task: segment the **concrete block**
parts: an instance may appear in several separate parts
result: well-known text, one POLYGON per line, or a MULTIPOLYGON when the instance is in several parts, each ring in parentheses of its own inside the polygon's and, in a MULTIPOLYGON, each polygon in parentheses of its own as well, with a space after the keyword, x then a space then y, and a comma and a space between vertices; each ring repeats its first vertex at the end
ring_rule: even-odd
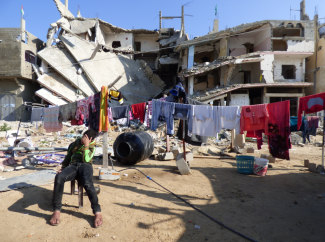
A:
POLYGON ((238 151, 239 154, 247 154, 247 149, 239 148, 238 151))
POLYGON ((309 167, 309 161, 310 160, 306 159, 304 161, 304 167, 309 167))
POLYGON ((319 173, 324 172, 324 167, 322 165, 318 165, 316 169, 316 172, 319 173))
POLYGON ((316 173, 317 165, 314 163, 309 163, 308 167, 309 171, 316 173))
POLYGON ((6 131, 1 131, 0 134, 0 138, 5 138, 6 136, 6 131))
POLYGON ((261 154, 261 158, 268 159, 269 161, 269 163, 275 163, 276 161, 276 157, 275 159, 272 155, 266 154, 261 154))
POLYGON ((191 174, 191 171, 186 161, 182 158, 180 160, 179 158, 176 162, 179 172, 180 170, 181 175, 186 175, 191 174))
POLYGON ((168 160, 173 160, 174 158, 174 154, 172 152, 169 152, 165 153, 161 153, 160 156, 161 160, 167 161, 168 160))
POLYGON ((252 147, 248 147, 247 149, 247 153, 254 153, 255 151, 256 150, 252 147))
MULTIPOLYGON (((193 153, 186 153, 186 161, 190 162, 193 161, 193 153)), ((179 153, 177 156, 176 160, 183 158, 184 158, 184 153, 179 153)))
POLYGON ((166 147, 163 146, 158 148, 158 153, 165 153, 166 151, 166 147))
POLYGON ((179 147, 177 146, 173 146, 172 151, 171 151, 174 155, 174 159, 176 159, 178 154, 180 153, 179 147))

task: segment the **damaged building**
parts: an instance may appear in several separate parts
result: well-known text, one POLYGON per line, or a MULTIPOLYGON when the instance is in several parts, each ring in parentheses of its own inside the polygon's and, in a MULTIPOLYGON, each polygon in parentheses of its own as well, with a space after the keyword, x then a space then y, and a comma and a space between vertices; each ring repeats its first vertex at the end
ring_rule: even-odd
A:
MULTIPOLYGON (((100 19, 83 18, 80 13, 75 18, 68 8, 68 1, 64 4, 59 0, 54 1, 61 15, 61 19, 51 25, 47 35, 48 40, 45 48, 37 53, 41 61, 40 66, 34 65, 33 67, 37 75, 37 80, 42 88, 35 93, 46 102, 60 105, 75 101, 94 94, 104 86, 120 91, 123 95, 125 104, 141 103, 158 96, 167 87, 173 86, 176 82, 177 70, 179 62, 179 57, 173 58, 172 50, 167 55, 159 49, 165 46, 175 45, 185 35, 184 31, 171 31, 169 35, 165 35, 166 30, 125 29, 117 27, 100 19), (158 74, 165 73, 161 66, 172 66, 167 77, 158 74)), ((112 106, 119 104, 113 101, 112 106)))
MULTIPOLYGON (((314 55, 315 35, 314 37, 315 21, 309 19, 307 15, 302 14, 300 21, 294 21, 268 20, 246 24, 220 31, 213 31, 207 35, 181 43, 175 50, 179 52, 182 59, 182 72, 189 94, 202 101, 216 105, 238 106, 278 102, 278 101, 291 100, 291 115, 296 115, 298 106, 298 97, 305 97, 305 89, 311 87, 314 83, 307 82, 305 77, 306 69, 306 59, 314 55)), ((218 30, 218 21, 215 22, 214 30, 218 30)))
POLYGON ((21 120, 19 119, 26 120, 30 115, 30 111, 25 110, 23 111, 22 106, 24 102, 40 102, 40 99, 34 94, 40 87, 36 80, 35 74, 33 74, 32 65, 41 62, 37 57, 37 52, 44 48, 44 42, 29 32, 25 30, 25 20, 21 18, 21 28, 0 28, 0 120, 10 121, 21 120))

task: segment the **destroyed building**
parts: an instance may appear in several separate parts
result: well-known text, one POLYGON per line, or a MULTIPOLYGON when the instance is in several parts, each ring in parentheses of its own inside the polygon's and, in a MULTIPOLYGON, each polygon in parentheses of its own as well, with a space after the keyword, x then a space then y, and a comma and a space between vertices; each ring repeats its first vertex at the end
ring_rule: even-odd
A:
MULTIPOLYGON (((305 78, 306 68, 306 59, 314 55, 315 35, 314 37, 315 22, 310 20, 307 15, 302 14, 301 20, 297 21, 268 20, 245 24, 217 32, 213 31, 207 35, 183 42, 174 49, 179 52, 182 59, 183 76, 190 95, 191 95, 203 102, 229 106, 236 105, 241 106, 277 102, 291 99, 291 115, 297 115, 298 97, 305 97, 305 88, 313 86, 313 83, 307 82, 305 78)), ((213 28, 218 30, 218 25, 213 28)), ((216 26, 219 21, 215 21, 216 26)))
MULTIPOLYGON (((35 93, 48 103, 60 105, 75 101, 94 94, 104 85, 122 92, 126 104, 140 103, 158 96, 167 87, 173 86, 176 82, 177 70, 179 61, 178 57, 173 58, 173 54, 169 52, 167 58, 161 55, 160 47, 173 44, 180 40, 184 31, 172 31, 169 36, 164 35, 164 29, 156 30, 134 29, 125 29, 117 27, 100 19, 94 18, 83 18, 80 13, 75 18, 68 8, 68 1, 64 4, 59 0, 54 1, 61 15, 61 19, 52 24, 48 31, 46 48, 36 54, 42 60, 40 66, 34 65, 34 69, 37 74, 37 80, 43 88, 35 93), (166 77, 160 78, 159 74, 164 73, 158 69, 166 64, 175 65, 166 77)), ((119 103, 112 101, 112 107, 119 103)))
POLYGON ((40 102, 40 99, 35 96, 35 91, 39 89, 40 85, 36 82, 36 78, 32 70, 32 64, 36 64, 40 62, 36 55, 36 53, 44 47, 44 42, 29 32, 25 30, 25 20, 21 19, 21 28, 0 28, 0 120, 11 121, 18 120, 22 117, 25 121, 29 115, 30 118, 30 111, 23 112, 22 108, 23 102, 40 102))

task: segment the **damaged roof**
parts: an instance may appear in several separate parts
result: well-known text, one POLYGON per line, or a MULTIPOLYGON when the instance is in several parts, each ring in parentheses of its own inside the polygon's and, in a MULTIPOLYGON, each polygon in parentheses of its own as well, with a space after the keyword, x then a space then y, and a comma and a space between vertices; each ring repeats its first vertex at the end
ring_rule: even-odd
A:
POLYGON ((265 25, 270 25, 270 21, 268 20, 263 20, 265 21, 260 21, 247 24, 244 24, 237 26, 233 28, 229 28, 215 33, 213 33, 199 37, 195 39, 182 42, 182 44, 177 46, 174 51, 179 51, 184 48, 186 48, 189 46, 211 41, 219 39, 230 36, 230 35, 239 34, 245 32, 251 31, 259 28, 265 25))

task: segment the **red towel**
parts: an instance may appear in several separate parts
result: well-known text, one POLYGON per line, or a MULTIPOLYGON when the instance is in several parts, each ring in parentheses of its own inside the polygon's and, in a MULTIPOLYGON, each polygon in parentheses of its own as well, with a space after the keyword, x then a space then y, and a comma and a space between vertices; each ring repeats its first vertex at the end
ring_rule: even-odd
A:
POLYGON ((325 93, 319 93, 321 94, 312 95, 300 98, 299 101, 298 117, 297 128, 299 130, 301 126, 302 122, 302 113, 305 112, 305 114, 315 113, 316 112, 321 111, 325 109, 325 93))
POLYGON ((268 132, 269 132, 268 138, 269 142, 269 150, 271 155, 276 158, 285 159, 290 160, 289 155, 289 149, 291 148, 290 135, 291 134, 290 129, 290 101, 285 101, 281 102, 273 103, 267 105, 269 116, 268 132))
POLYGON ((140 119, 140 122, 143 123, 145 118, 145 110, 146 104, 145 102, 143 103, 131 105, 134 119, 140 119))
POLYGON ((267 135, 268 129, 267 130, 268 120, 268 113, 267 109, 266 104, 260 104, 262 105, 258 105, 242 106, 242 108, 240 122, 240 126, 241 130, 240 132, 242 135, 244 131, 250 131, 265 130, 265 134, 267 135))

